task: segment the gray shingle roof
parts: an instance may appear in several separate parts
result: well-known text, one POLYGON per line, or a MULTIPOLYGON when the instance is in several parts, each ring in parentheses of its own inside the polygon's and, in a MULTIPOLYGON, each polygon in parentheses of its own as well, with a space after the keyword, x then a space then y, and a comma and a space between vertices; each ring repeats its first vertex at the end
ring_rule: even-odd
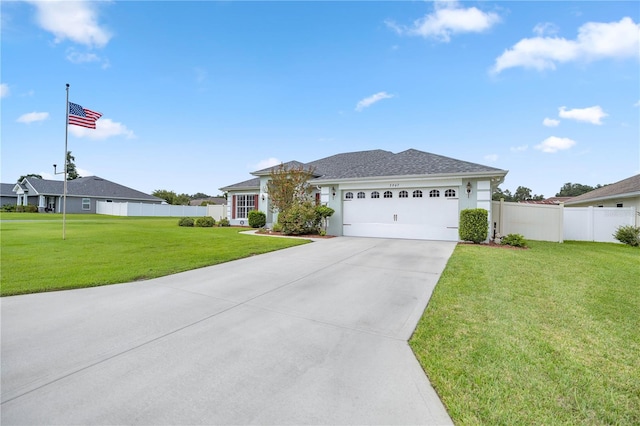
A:
POLYGON ((589 192, 573 198, 565 203, 567 205, 593 200, 607 199, 613 197, 623 197, 636 196, 640 195, 640 174, 628 178, 620 181, 591 191, 589 192))
MULTIPOLYGON (((79 196, 103 198, 149 201, 161 202, 163 200, 159 198, 136 190, 107 180, 96 176, 89 176, 76 179, 67 182, 67 196, 79 196)), ((32 195, 63 195, 64 189, 64 182, 51 180, 32 178, 25 178, 37 193, 32 195)))
POLYGON ((16 184, 14 183, 9 183, 11 184, 5 183, 1 183, 0 186, 0 195, 5 196, 15 196, 17 195, 13 192, 13 188, 14 188, 16 184))
POLYGON ((219 189, 223 191, 234 190, 257 189, 259 189, 260 185, 260 178, 257 177, 252 179, 220 188, 219 189))
MULTIPOLYGON (((507 171, 491 167, 412 149, 395 154, 384 150, 374 150, 345 153, 335 155, 307 163, 292 161, 285 164, 293 166, 303 166, 311 168, 318 181, 382 177, 389 177, 423 175, 434 175, 486 173, 494 173, 498 175, 506 175, 507 171)), ((252 180, 221 188, 222 190, 239 189, 246 186, 252 180)), ((260 170, 251 174, 260 176, 268 174, 274 167, 260 170)), ((259 188, 259 182, 255 182, 254 187, 259 188)))

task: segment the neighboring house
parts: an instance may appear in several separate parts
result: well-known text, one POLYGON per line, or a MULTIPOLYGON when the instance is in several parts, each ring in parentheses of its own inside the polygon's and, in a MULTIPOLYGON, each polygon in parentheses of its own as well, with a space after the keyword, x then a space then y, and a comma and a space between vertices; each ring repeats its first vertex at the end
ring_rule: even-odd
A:
POLYGON ((190 201, 190 205, 193 206, 201 206, 203 202, 209 205, 222 205, 227 204, 227 199, 223 197, 212 197, 208 198, 194 199, 190 201))
POLYGON ((11 183, 12 184, 2 183, 0 185, 0 196, 1 194, 0 206, 10 205, 15 206, 17 205, 17 195, 13 191, 15 184, 11 183))
MULTIPOLYGON (((306 163, 293 161, 285 164, 290 168, 302 165, 313 172, 312 185, 316 201, 334 209, 336 213, 330 218, 327 232, 332 235, 458 241, 459 211, 469 208, 483 208, 491 212, 491 194, 503 180, 508 171, 424 152, 410 149, 399 153, 378 150, 344 153, 306 163)), ((267 226, 271 226, 278 216, 270 212, 269 196, 265 189, 273 167, 251 173, 255 178, 219 189, 228 192, 228 217, 233 225, 246 225, 249 210, 259 210, 267 214, 267 226)))
MULTIPOLYGON (((67 181, 66 213, 96 213, 96 201, 148 203, 161 204, 164 200, 121 185, 96 176, 89 176, 67 181)), ((55 212, 59 213, 63 211, 64 181, 50 180, 28 177, 13 186, 13 192, 17 195, 17 205, 25 205, 29 204, 37 206, 40 212, 55 212)))
POLYGON ((554 205, 559 205, 571 199, 573 197, 552 197, 542 200, 531 200, 519 201, 519 203, 533 204, 554 205))
MULTIPOLYGON (((589 192, 573 198, 565 203, 565 207, 636 207, 636 212, 640 212, 640 174, 639 174, 615 183, 598 188, 589 192)), ((640 215, 636 213, 636 226, 640 226, 640 215)))

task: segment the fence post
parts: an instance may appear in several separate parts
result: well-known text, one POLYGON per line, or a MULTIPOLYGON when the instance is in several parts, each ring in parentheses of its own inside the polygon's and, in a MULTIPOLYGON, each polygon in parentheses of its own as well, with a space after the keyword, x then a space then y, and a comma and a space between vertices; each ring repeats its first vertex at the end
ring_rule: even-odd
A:
POLYGON ((560 202, 559 205, 559 218, 558 223, 559 239, 558 243, 563 243, 564 241, 564 202, 560 202))

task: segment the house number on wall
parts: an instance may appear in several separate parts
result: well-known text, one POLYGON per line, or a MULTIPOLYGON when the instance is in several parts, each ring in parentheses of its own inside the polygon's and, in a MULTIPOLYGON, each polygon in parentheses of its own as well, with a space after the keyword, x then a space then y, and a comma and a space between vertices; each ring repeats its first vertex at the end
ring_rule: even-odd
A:
POLYGON ((395 188, 395 187, 399 187, 401 185, 398 183, 392 183, 391 182, 390 187, 395 188))

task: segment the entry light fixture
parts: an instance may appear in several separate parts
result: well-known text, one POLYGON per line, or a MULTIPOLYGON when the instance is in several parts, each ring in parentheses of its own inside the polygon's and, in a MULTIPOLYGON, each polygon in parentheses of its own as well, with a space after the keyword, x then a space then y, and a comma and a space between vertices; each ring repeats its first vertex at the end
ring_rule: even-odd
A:
POLYGON ((331 189, 332 191, 332 195, 334 199, 336 195, 336 192, 335 187, 332 187, 331 189))
POLYGON ((264 193, 262 194, 261 195, 261 200, 264 201, 265 201, 265 197, 264 193))
POLYGON ((469 198, 471 193, 472 187, 470 182, 471 181, 467 182, 466 186, 466 190, 468 198, 469 198))

